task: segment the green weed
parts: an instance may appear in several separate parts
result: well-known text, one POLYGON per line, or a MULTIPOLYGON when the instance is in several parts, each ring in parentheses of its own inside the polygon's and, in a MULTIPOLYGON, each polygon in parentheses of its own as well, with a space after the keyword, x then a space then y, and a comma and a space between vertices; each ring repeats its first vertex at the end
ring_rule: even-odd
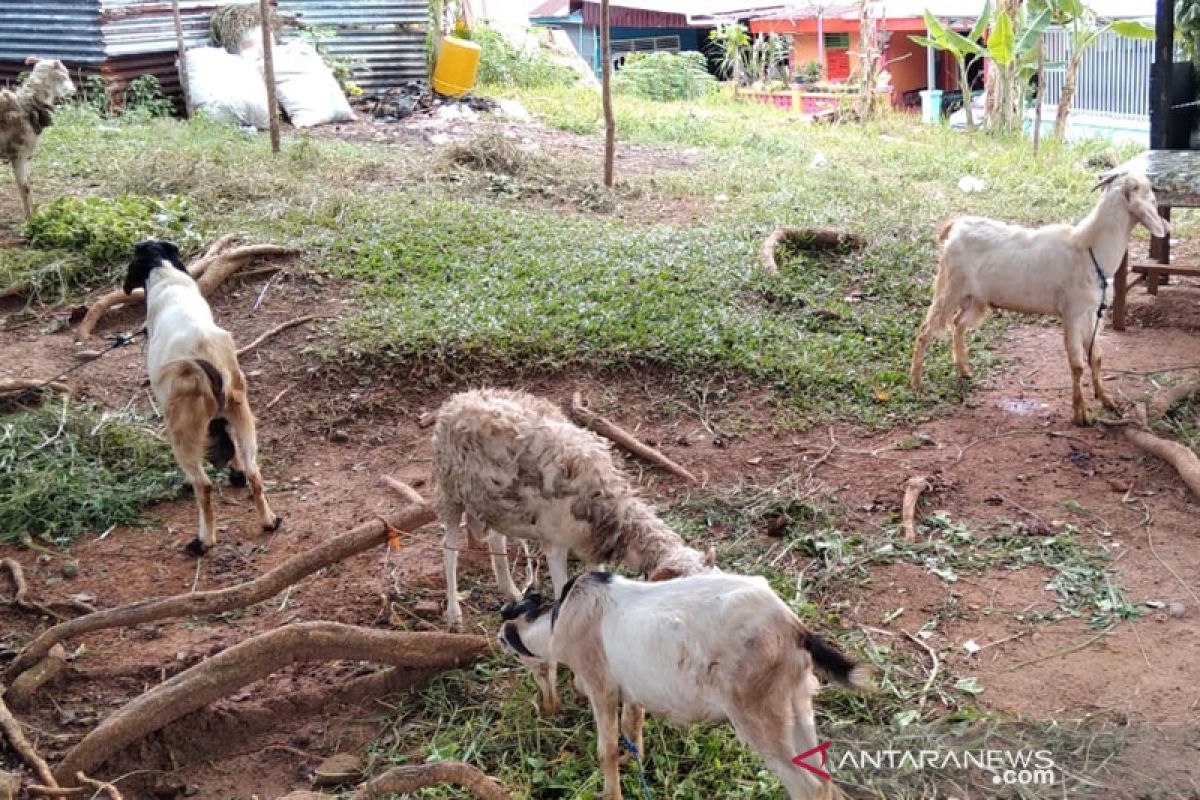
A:
POLYGON ((155 434, 147 421, 132 411, 112 411, 71 401, 65 396, 48 399, 43 406, 0 417, 0 544, 18 542, 32 535, 55 544, 65 544, 82 532, 103 530, 109 526, 134 524, 144 520, 143 509, 147 505, 178 496, 184 484, 168 446, 155 434))

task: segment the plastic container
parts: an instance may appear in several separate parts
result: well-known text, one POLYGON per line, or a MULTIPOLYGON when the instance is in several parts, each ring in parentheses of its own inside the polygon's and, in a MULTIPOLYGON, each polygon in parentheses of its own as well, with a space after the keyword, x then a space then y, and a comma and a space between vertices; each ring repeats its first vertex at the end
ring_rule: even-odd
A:
POLYGON ((442 41, 438 60, 434 70, 432 85, 433 89, 443 95, 458 97, 473 89, 476 83, 481 51, 480 46, 474 42, 453 37, 446 37, 442 41))

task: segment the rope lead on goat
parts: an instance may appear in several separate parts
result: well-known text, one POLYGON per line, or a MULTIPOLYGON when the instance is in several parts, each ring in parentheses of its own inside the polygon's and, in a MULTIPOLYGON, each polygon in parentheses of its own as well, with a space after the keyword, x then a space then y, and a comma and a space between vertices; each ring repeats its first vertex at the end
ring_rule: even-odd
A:
POLYGON ((1099 281, 1101 292, 1093 333, 1089 342, 1088 351, 1088 363, 1091 364, 1095 340, 1098 334, 1098 329, 1104 313, 1108 306, 1106 301, 1108 286, 1108 280, 1100 266, 1092 248, 1089 246, 1088 250, 1097 276, 1099 281))
POLYGON ((633 757, 638 767, 641 786, 644 798, 647 800, 653 800, 653 795, 648 785, 645 774, 645 769, 637 747, 622 731, 619 735, 619 744, 621 748, 629 752, 633 757))

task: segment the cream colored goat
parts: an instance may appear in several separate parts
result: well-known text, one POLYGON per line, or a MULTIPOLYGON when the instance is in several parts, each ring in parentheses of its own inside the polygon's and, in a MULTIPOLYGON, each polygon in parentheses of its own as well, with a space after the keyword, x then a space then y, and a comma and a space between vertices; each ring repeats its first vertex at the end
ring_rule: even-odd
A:
POLYGON ((493 567, 501 592, 513 600, 521 597, 511 578, 506 553, 507 535, 542 543, 556 596, 566 583, 568 555, 574 553, 590 566, 617 562, 656 581, 696 573, 713 566, 714 557, 687 546, 635 492, 627 477, 614 465, 609 446, 600 437, 569 422, 552 402, 521 392, 485 389, 454 394, 438 411, 433 437, 433 470, 437 484, 437 507, 445 532, 445 568, 448 622, 456 626, 462 621, 457 592, 457 561, 460 524, 465 512, 470 540, 479 541, 490 528, 489 545, 493 567))
POLYGON ((34 66, 28 79, 15 91, 0 88, 0 159, 11 163, 25 219, 32 214, 32 202, 29 181, 29 163, 35 151, 40 133, 51 124, 53 104, 74 93, 75 89, 66 67, 59 60, 40 60, 31 57, 26 63, 34 66))
POLYGON ((1165 237, 1171 228, 1158 214, 1156 198, 1146 177, 1135 173, 1109 173, 1101 178, 1099 202, 1077 226, 1053 225, 1032 229, 978 217, 959 217, 943 227, 938 236, 943 245, 931 304, 915 342, 910 375, 913 388, 920 388, 925 350, 930 336, 952 326, 954 362, 963 378, 970 377, 965 335, 993 309, 1056 315, 1062 320, 1073 385, 1073 422, 1087 425, 1087 412, 1081 385, 1084 364, 1090 365, 1095 397, 1110 409, 1116 406, 1101 382, 1101 356, 1097 340, 1102 324, 1102 313, 1111 301, 1111 282, 1124 257, 1132 230, 1141 222, 1154 236, 1165 237))

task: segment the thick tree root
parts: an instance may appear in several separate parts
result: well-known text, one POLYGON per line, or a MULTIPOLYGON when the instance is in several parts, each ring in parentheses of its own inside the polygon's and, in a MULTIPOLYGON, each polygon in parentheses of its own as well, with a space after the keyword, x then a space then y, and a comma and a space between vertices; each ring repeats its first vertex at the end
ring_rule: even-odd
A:
POLYGON ((61 645, 54 645, 46 657, 16 678, 9 687, 5 697, 12 707, 19 709, 28 708, 32 699, 41 688, 60 674, 66 665, 66 651, 61 645))
POLYGON ((403 795, 416 792, 426 787, 447 784, 461 786, 482 800, 510 800, 510 795, 497 780, 466 763, 455 761, 442 761, 437 763, 396 767, 376 777, 357 790, 350 800, 381 800, 394 794, 403 795))
POLYGON ((352 530, 330 539, 289 559, 270 571, 248 582, 223 589, 150 599, 101 611, 61 623, 48 629, 32 641, 7 668, 6 675, 11 680, 43 658, 53 645, 68 639, 97 631, 166 619, 216 614, 253 605, 277 594, 301 579, 325 567, 384 543, 388 540, 389 523, 400 530, 413 531, 433 521, 436 513, 424 503, 408 506, 386 520, 379 518, 363 523, 352 530))
POLYGON ((906 482, 901 514, 902 525, 905 541, 916 541, 916 509, 919 498, 922 492, 929 488, 929 480, 923 476, 912 476, 906 482))
MULTIPOLYGON (((203 296, 208 297, 226 279, 251 260, 260 257, 293 255, 296 251, 274 245, 252 245, 226 249, 232 235, 217 240, 205 255, 188 265, 188 273, 196 279, 203 296)), ((92 304, 80 325, 77 336, 77 340, 85 340, 91 337, 97 324, 110 309, 130 304, 144 301, 144 290, 138 289, 127 295, 120 288, 99 298, 92 304)))
POLYGON ((0 394, 5 394, 41 388, 46 388, 63 393, 70 393, 70 388, 67 384, 59 382, 52 382, 46 385, 43 380, 31 379, 5 379, 0 382, 0 394))
POLYGON ((803 249, 846 250, 862 248, 864 240, 855 234, 824 229, 815 229, 780 227, 773 231, 765 240, 760 252, 760 260, 764 270, 770 274, 778 274, 779 270, 776 260, 776 254, 780 245, 787 244, 803 249))
POLYGON ((11 713, 5 703, 3 693, 0 691, 0 728, 11 747, 34 772, 42 783, 51 788, 58 788, 59 785, 48 765, 41 757, 26 738, 19 723, 11 713))
POLYGON ((613 442, 628 452, 642 459, 658 466, 692 483, 700 483, 699 479, 687 469, 672 460, 656 449, 645 444, 621 427, 590 410, 583 402, 580 392, 575 391, 569 411, 571 418, 578 424, 613 442))
POLYGON ((54 608, 68 608, 80 614, 90 614, 96 611, 94 607, 87 603, 77 600, 58 600, 47 603, 39 603, 28 600, 28 587, 21 565, 15 559, 9 558, 0 559, 0 568, 7 570, 11 577, 15 588, 14 595, 7 603, 23 610, 46 615, 58 620, 70 619, 72 615, 60 613, 54 608))
POLYGON ((1187 400, 1193 395, 1200 393, 1200 380, 1197 380, 1173 386, 1154 396, 1148 404, 1147 415, 1150 419, 1158 419, 1168 414, 1173 407, 1187 400))
POLYGON ((1195 452, 1182 444, 1162 438, 1142 428, 1134 426, 1127 426, 1122 429, 1126 438, 1137 447, 1173 466, 1184 482, 1196 497, 1200 500, 1200 460, 1195 452))
POLYGON ((488 651, 489 643, 485 637, 459 634, 394 632, 375 630, 331 622, 307 622, 286 626, 257 635, 204 661, 139 696, 105 720, 66 754, 53 773, 61 780, 96 767, 121 750, 164 726, 288 665, 299 662, 322 660, 365 660, 416 669, 450 669, 468 664, 488 651))
POLYGON ((111 800, 123 800, 122 796, 115 786, 109 783, 89 778, 82 771, 78 771, 75 775, 77 782, 84 786, 94 790, 94 796, 101 794, 105 795, 111 800))

